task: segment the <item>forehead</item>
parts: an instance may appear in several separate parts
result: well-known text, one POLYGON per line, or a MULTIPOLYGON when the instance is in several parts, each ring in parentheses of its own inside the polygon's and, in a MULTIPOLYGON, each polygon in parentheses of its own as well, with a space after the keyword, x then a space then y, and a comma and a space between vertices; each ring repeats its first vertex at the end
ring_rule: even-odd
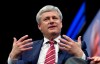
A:
POLYGON ((42 18, 50 16, 59 16, 58 12, 56 11, 47 11, 49 12, 42 13, 41 16, 42 18))

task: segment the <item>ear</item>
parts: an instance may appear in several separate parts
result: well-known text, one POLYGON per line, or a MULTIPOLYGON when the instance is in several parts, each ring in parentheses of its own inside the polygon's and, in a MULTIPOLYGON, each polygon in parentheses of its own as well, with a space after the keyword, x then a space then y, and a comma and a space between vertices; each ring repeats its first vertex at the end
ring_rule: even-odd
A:
POLYGON ((63 27, 62 22, 61 20, 61 29, 63 27))
POLYGON ((38 27, 38 29, 41 30, 41 26, 40 28, 41 24, 39 22, 38 27))

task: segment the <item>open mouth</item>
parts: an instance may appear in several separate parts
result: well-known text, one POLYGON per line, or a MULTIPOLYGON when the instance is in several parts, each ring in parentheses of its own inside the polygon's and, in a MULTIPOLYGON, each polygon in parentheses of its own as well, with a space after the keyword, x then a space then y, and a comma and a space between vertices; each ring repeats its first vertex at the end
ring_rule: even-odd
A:
POLYGON ((53 29, 57 26, 50 26, 47 28, 52 29, 53 29))

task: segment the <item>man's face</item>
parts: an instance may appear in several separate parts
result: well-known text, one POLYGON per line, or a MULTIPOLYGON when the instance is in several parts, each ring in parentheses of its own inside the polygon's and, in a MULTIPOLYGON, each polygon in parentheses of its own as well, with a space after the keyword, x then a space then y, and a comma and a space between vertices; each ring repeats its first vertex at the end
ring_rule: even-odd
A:
POLYGON ((44 35, 47 35, 55 33, 56 34, 60 34, 62 26, 62 22, 58 14, 58 12, 54 11, 48 11, 50 12, 46 12, 41 15, 40 24, 39 22, 38 27, 44 35))

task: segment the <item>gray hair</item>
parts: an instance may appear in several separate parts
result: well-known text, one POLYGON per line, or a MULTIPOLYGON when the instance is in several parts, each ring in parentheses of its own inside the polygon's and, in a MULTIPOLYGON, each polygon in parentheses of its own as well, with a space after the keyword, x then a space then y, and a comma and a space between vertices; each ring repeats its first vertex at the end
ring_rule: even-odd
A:
POLYGON ((36 19, 36 20, 38 24, 41 18, 41 14, 43 14, 45 12, 53 11, 57 11, 59 14, 60 19, 61 17, 61 21, 63 17, 61 12, 58 7, 51 5, 47 5, 43 7, 43 9, 42 7, 38 13, 37 12, 36 19))

